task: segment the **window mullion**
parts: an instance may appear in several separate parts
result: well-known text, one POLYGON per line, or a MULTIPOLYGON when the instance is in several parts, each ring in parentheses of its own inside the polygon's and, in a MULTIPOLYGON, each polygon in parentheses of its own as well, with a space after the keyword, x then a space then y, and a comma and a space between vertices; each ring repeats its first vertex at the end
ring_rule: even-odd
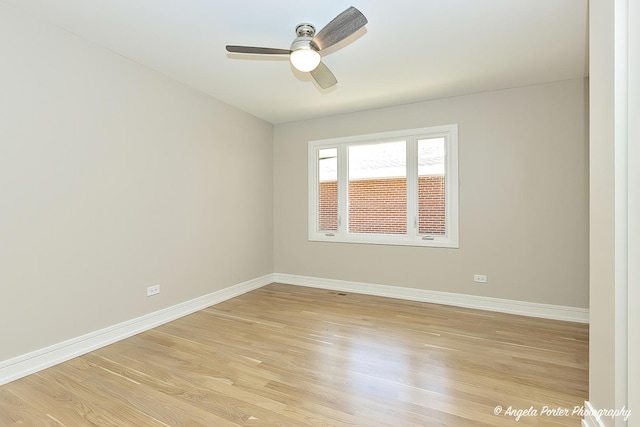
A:
POLYGON ((338 233, 343 236, 347 234, 348 230, 348 149, 347 144, 342 144, 338 146, 337 178, 338 182, 338 233))
POLYGON ((417 200, 418 186, 417 142, 415 137, 408 137, 406 144, 406 163, 407 207, 407 237, 414 239, 418 234, 418 204, 417 200))

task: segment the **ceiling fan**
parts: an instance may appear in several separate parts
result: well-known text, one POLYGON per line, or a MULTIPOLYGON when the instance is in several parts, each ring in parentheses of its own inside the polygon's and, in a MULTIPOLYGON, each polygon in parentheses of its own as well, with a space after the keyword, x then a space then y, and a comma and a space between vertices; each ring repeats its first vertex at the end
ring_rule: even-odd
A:
POLYGON ((335 76, 321 60, 321 52, 348 37, 368 23, 367 19, 359 10, 352 6, 338 15, 316 34, 315 26, 308 23, 302 23, 296 26, 296 37, 291 45, 290 49, 284 49, 244 46, 226 45, 226 51, 233 53, 239 53, 269 55, 289 55, 290 62, 298 71, 309 72, 321 88, 326 89, 336 84, 337 80, 335 76))

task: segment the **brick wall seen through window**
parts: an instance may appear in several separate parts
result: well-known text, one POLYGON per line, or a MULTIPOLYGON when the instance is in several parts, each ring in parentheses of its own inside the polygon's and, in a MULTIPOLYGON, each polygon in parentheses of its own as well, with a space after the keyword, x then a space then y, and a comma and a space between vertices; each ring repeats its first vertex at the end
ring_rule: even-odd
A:
MULTIPOLYGON (((349 231, 355 233, 364 233, 399 234, 406 233, 406 178, 380 178, 356 180, 351 181, 349 187, 349 231)), ((434 175, 432 176, 420 176, 418 180, 419 234, 440 235, 445 235, 445 175, 434 175)), ((331 231, 337 230, 337 181, 325 181, 319 183, 319 224, 320 230, 331 231)))

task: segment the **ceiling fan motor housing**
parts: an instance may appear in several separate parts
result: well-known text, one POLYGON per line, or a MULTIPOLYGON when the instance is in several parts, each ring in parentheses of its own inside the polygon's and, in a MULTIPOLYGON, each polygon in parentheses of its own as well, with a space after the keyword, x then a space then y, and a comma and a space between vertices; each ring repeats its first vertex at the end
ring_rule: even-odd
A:
POLYGON ((297 37, 293 42, 290 49, 292 51, 294 51, 302 49, 309 49, 311 48, 310 43, 312 39, 312 37, 297 37))
POLYGON ((291 45, 290 50, 294 51, 302 49, 309 49, 313 46, 310 43, 313 38, 315 34, 315 28, 312 24, 306 23, 300 23, 296 28, 296 32, 297 36, 291 45))

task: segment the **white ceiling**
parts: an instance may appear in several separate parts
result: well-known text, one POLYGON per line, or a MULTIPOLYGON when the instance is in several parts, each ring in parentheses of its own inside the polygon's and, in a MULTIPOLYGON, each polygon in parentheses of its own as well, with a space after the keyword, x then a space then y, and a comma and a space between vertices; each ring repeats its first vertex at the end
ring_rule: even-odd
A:
POLYGON ((0 0, 47 22, 55 25, 272 123, 278 123, 459 95, 582 77, 588 74, 587 41, 587 0, 318 0, 311 2, 280 0, 0 0), (299 22, 312 22, 318 30, 352 4, 370 20, 365 28, 330 49, 323 60, 338 78, 338 85, 328 90, 321 90, 308 74, 295 71, 285 58, 242 57, 225 52, 225 44, 288 48, 295 37, 294 28, 299 22))

